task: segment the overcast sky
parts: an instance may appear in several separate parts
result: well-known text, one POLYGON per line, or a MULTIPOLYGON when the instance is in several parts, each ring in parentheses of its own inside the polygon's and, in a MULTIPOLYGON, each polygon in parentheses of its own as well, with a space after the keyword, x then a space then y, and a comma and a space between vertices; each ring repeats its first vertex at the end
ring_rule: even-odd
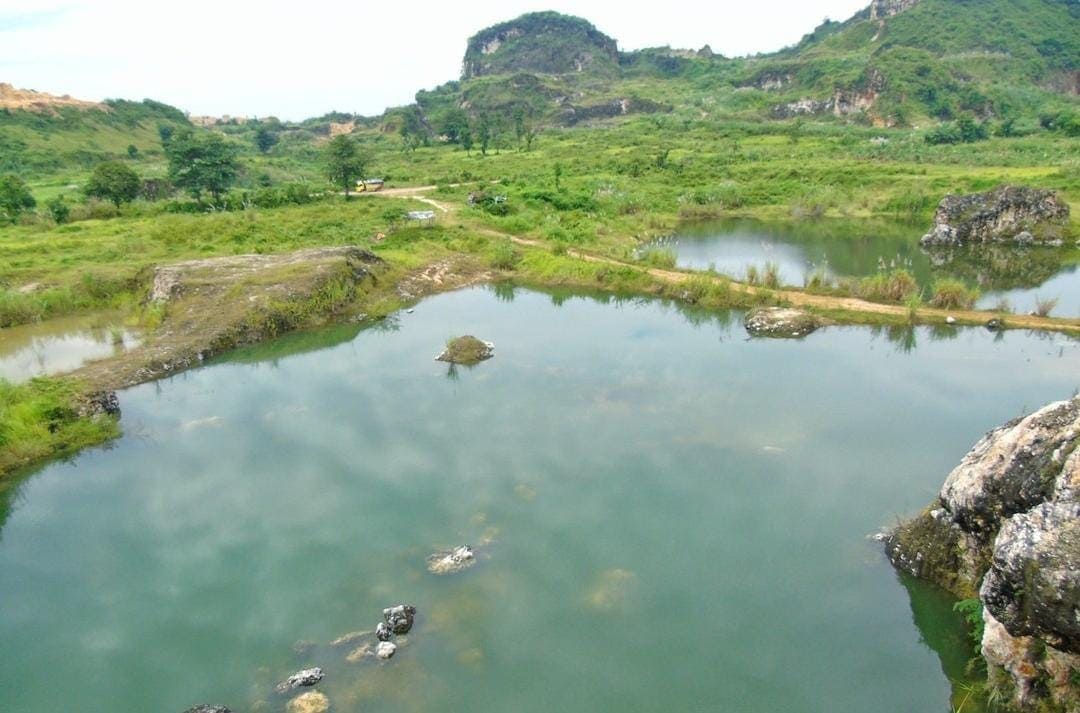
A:
POLYGON ((612 2, 608 0, 471 0, 439 3, 357 0, 286 1, 190 0, 172 4, 149 0, 0 0, 0 80, 19 87, 95 100, 112 97, 163 100, 193 114, 265 116, 299 119, 335 110, 377 115, 386 107, 410 103, 416 91, 457 78, 467 38, 484 27, 529 11, 552 9, 585 17, 618 41, 621 49, 661 46, 696 48, 708 43, 714 51, 732 56, 775 50, 797 41, 825 18, 847 19, 870 0, 775 0, 733 1, 671 0, 649 3, 612 2))

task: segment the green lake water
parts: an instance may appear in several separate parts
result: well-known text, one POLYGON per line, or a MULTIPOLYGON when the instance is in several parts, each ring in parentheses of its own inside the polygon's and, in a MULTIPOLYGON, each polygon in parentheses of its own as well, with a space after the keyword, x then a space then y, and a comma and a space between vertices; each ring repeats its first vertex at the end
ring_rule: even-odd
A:
POLYGON ((0 711, 180 711, 199 702, 226 703, 235 711, 283 711, 287 700, 272 693, 273 684, 302 667, 322 665, 332 711, 680 711, 945 713, 972 646, 949 597, 895 574, 869 535, 930 503, 946 474, 984 431, 1080 387, 1080 347, 1064 338, 969 329, 946 332, 829 328, 798 342, 747 339, 737 312, 712 318, 653 301, 611 301, 519 290, 475 288, 432 298, 377 328, 341 327, 291 336, 164 381, 122 392, 124 438, 27 476, 0 496, 0 711), (326 643, 347 632, 374 627, 382 608, 403 601, 419 607, 416 625, 392 661, 350 663, 326 643), (454 370, 432 359, 448 338, 466 332, 496 343, 496 357, 475 368, 454 370), (460 574, 439 578, 424 569, 429 552, 462 543, 475 545, 480 562, 460 574), (301 654, 293 649, 301 639, 319 644, 301 654))
POLYGON ((768 261, 776 265, 783 285, 802 286, 807 276, 820 271, 833 278, 867 277, 883 270, 902 268, 911 272, 929 297, 936 279, 957 278, 982 291, 978 306, 991 310, 1005 299, 1014 311, 1025 313, 1034 309, 1038 299, 1057 299, 1054 315, 1070 317, 1080 316, 1080 251, 1074 248, 1020 248, 1004 245, 925 249, 917 242, 928 226, 884 221, 828 220, 776 223, 745 219, 731 219, 683 225, 674 237, 657 242, 657 246, 675 250, 679 266, 701 270, 711 268, 741 280, 750 265, 761 269, 768 261))

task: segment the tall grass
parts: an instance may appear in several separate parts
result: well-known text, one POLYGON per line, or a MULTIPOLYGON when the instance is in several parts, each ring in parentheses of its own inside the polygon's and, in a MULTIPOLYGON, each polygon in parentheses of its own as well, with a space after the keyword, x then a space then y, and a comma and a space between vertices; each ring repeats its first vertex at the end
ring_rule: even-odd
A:
POLYGON ((968 288, 966 284, 959 280, 946 278, 937 281, 934 285, 932 296, 929 304, 933 307, 944 309, 972 309, 979 296, 979 290, 972 288, 968 288))
POLYGON ((1057 306, 1059 301, 1057 298, 1045 298, 1035 297, 1035 314, 1040 317, 1049 317, 1050 315, 1057 306))
POLYGON ((0 379, 0 476, 28 463, 44 458, 68 454, 118 435, 119 431, 116 419, 110 417, 80 418, 78 412, 78 391, 70 381, 56 378, 40 377, 23 384, 16 384, 0 379))
POLYGON ((919 287, 915 278, 909 271, 902 269, 897 269, 887 272, 881 272, 875 275, 858 280, 855 284, 855 294, 860 298, 872 301, 900 303, 906 301, 911 295, 919 293, 919 287))

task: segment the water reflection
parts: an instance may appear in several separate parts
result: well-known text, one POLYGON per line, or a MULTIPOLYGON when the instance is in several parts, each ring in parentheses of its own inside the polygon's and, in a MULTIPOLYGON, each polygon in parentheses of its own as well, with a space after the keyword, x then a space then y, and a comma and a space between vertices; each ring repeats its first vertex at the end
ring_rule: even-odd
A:
POLYGON ((902 268, 910 271, 927 295, 936 281, 945 278, 960 279, 984 293, 978 306, 989 309, 1006 299, 1011 309, 1025 313, 1036 309, 1036 297, 1059 299, 1056 315, 1069 316, 1080 314, 1080 251, 1075 248, 1017 247, 1004 245, 966 246, 924 249, 917 242, 926 226, 876 220, 830 220, 772 223, 742 218, 684 225, 676 235, 650 246, 673 249, 681 266, 703 270, 709 268, 742 280, 751 265, 760 269, 766 262, 776 265, 782 283, 799 287, 816 275, 830 280, 871 276, 883 270, 902 268))
POLYGON ((104 358, 136 346, 141 339, 138 330, 124 325, 120 315, 109 313, 57 318, 43 322, 0 329, 0 378, 15 382, 25 381, 36 376, 66 372, 75 369, 89 361, 104 358))

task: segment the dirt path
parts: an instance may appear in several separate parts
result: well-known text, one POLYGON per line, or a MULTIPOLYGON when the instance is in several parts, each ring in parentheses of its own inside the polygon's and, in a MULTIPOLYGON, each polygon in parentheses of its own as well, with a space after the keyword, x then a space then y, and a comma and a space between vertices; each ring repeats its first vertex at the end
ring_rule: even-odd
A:
MULTIPOLYGON (((573 249, 566 251, 568 255, 589 262, 643 270, 656 279, 672 284, 680 284, 694 278, 707 279, 715 283, 726 282, 733 290, 750 295, 766 292, 791 305, 827 312, 842 312, 884 316, 892 318, 909 319, 911 315, 907 306, 872 302, 856 298, 814 294, 798 290, 784 289, 768 290, 732 280, 699 272, 646 268, 640 265, 573 249)), ((996 312, 975 310, 945 310, 922 306, 915 312, 915 321, 922 323, 943 323, 950 317, 959 325, 985 325, 989 320, 1001 316, 996 312)), ((1010 314, 1005 316, 1006 327, 1080 334, 1080 320, 1010 314)), ((426 198, 423 194, 435 190, 438 186, 427 186, 392 188, 369 194, 414 199, 433 206, 445 213, 452 213, 455 207, 426 198)), ((478 232, 495 237, 507 238, 522 246, 545 249, 550 246, 541 241, 519 237, 488 228, 477 228, 478 232)), ((454 187, 469 184, 450 184, 454 187)))
MULTIPOLYGON (((751 295, 766 292, 791 305, 829 312, 844 312, 870 314, 906 319, 910 317, 907 306, 872 302, 855 298, 813 294, 797 290, 783 289, 769 290, 704 273, 648 268, 628 262, 575 250, 567 250, 568 255, 589 262, 642 270, 654 278, 672 284, 680 284, 692 279, 707 279, 714 283, 726 282, 732 290, 751 295)), ((958 325, 984 325, 999 314, 993 312, 974 310, 948 310, 923 307, 916 310, 915 319, 921 323, 941 323, 951 316, 958 325)), ((1006 327, 1080 334, 1080 320, 1009 314, 1005 316, 1006 327)), ((516 244, 537 248, 548 247, 543 242, 504 234, 493 230, 483 230, 490 235, 507 237, 516 244)))

